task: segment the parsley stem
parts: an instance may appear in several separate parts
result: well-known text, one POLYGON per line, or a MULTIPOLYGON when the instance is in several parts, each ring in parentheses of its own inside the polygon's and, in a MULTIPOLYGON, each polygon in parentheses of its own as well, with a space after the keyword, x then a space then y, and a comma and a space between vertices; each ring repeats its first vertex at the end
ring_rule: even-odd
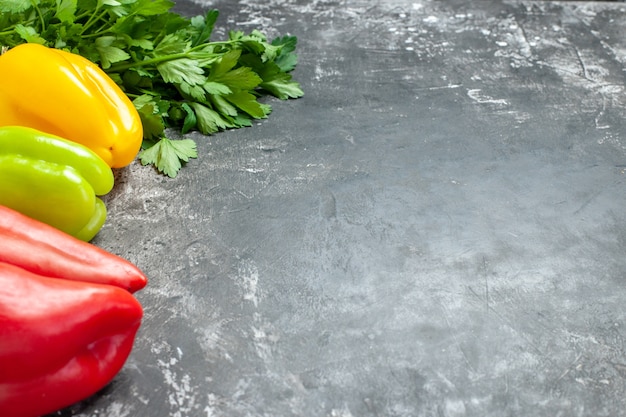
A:
POLYGON ((32 26, 33 24, 33 19, 28 19, 30 20, 25 20, 19 23, 4 27, 2 31, 0 31, 0 36, 8 36, 14 34, 15 30, 18 25, 22 25, 26 27, 32 26))
POLYGON ((101 2, 97 2, 96 8, 94 10, 87 21, 83 26, 82 31, 81 29, 80 35, 82 35, 94 24, 101 19, 107 13, 106 10, 98 14, 99 9, 101 4, 101 2))
MULTIPOLYGON (((112 66, 105 70, 108 73, 113 73, 123 71, 132 68, 143 67, 148 66, 157 65, 161 63, 178 59, 189 58, 191 53, 193 53, 194 48, 187 51, 179 53, 166 55, 140 61, 122 63, 112 66)), ((213 54, 205 53, 202 54, 203 58, 207 58, 210 56, 218 56, 222 54, 213 54)))
POLYGON ((90 10, 89 10, 75 16, 75 22, 80 22, 81 19, 87 16, 90 16, 93 12, 90 10))
POLYGON ((46 23, 44 19, 44 17, 41 11, 35 2, 34 4, 33 2, 33 7, 35 10, 39 18, 41 26, 41 32, 45 31, 46 27, 46 23))
POLYGON ((86 34, 81 35, 83 39, 87 39, 91 38, 98 37, 102 36, 108 32, 110 31, 106 30, 101 30, 92 33, 86 34))
POLYGON ((106 70, 106 72, 117 72, 125 70, 130 68, 137 67, 141 67, 159 64, 160 63, 177 59, 185 58, 189 57, 187 52, 182 52, 184 53, 173 54, 157 57, 150 59, 139 61, 124 63, 113 65, 106 70))

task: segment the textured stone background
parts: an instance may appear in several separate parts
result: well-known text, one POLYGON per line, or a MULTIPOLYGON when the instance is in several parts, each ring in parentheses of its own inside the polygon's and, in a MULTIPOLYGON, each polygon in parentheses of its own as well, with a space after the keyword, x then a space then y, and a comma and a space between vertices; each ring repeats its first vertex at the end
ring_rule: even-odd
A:
POLYGON ((294 74, 307 96, 289 102, 267 99, 274 109, 269 118, 249 128, 205 137, 195 134, 200 154, 172 181, 136 164, 117 173, 118 184, 107 200, 110 219, 94 243, 131 259, 150 276, 150 285, 138 295, 145 307, 145 320, 132 355, 122 373, 100 394, 57 415, 86 417, 471 416, 620 416, 626 409, 626 261, 625 122, 626 6, 619 3, 492 2, 380 0, 179 1, 176 10, 192 16, 212 7, 221 11, 215 37, 232 28, 298 36, 300 62, 294 74))

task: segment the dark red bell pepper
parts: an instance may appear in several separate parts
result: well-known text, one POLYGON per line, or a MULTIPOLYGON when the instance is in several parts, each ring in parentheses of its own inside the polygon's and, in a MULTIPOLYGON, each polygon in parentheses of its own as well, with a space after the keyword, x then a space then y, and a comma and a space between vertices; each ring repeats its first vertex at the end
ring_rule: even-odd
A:
POLYGON ((58 410, 88 397, 100 390, 119 372, 131 351, 136 333, 141 323, 142 307, 132 294, 116 286, 45 277, 0 261, 0 416, 5 417, 38 417, 58 410))
POLYGON ((51 226, 33 219, 7 207, 0 205, 0 261, 15 265, 37 274, 51 277, 113 285, 134 292, 144 287, 147 282, 147 278, 135 265, 120 257, 104 250, 90 243, 85 242, 71 236, 51 226))

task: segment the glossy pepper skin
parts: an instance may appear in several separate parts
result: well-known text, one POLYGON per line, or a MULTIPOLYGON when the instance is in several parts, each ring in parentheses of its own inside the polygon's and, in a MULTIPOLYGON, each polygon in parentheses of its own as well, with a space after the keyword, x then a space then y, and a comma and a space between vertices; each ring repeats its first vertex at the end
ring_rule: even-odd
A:
POLYGON ((110 167, 117 168, 126 166, 132 162, 140 149, 143 137, 143 131, 139 114, 130 100, 114 81, 95 64, 80 55, 32 43, 25 43, 10 49, 0 57, 0 126, 17 125, 32 127, 85 145, 101 157, 110 167))
POLYGON ((101 158, 88 148, 80 144, 31 128, 19 126, 0 126, 0 204, 10 207, 31 217, 49 224, 67 233, 86 241, 91 240, 103 225, 107 214, 105 204, 96 196, 108 193, 114 185, 114 178, 111 169, 101 158))
POLYGON ((31 218, 5 206, 0 206, 0 262, 11 264, 36 274, 56 278, 117 286, 133 294, 147 285, 147 278, 143 272, 133 264, 122 257, 106 251, 96 246, 73 237, 51 226, 31 218))
POLYGON ((0 262, 0 409, 2 417, 38 417, 58 410, 91 396, 108 384, 120 370, 130 354, 143 314, 141 305, 129 292, 114 286, 46 277, 32 273, 15 266, 0 262))

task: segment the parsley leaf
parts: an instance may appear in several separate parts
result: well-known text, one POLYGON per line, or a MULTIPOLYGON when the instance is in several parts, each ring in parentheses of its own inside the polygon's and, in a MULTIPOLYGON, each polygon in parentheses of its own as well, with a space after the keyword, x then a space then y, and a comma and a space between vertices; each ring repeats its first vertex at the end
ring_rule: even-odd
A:
POLYGON ((162 136, 164 136, 165 126, 162 116, 159 112, 157 103, 156 103, 147 95, 143 95, 134 100, 134 104, 137 109, 141 119, 144 133, 144 138, 149 139, 157 139, 162 136))
POLYGON ((286 73, 290 72, 295 69, 298 60, 295 51, 297 42, 297 38, 294 36, 290 36, 286 35, 286 36, 276 38, 272 41, 272 45, 278 46, 282 47, 279 54, 276 58, 275 62, 276 64, 282 72, 286 73))
POLYGON ((15 25, 15 31, 21 38, 27 42, 43 44, 47 41, 39 35, 34 28, 25 26, 21 24, 15 25))
POLYGON ((164 136, 156 143, 147 149, 142 150, 139 156, 142 165, 154 164, 161 172, 170 177, 175 177, 182 166, 182 162, 188 162, 190 158, 197 158, 197 152, 196 143, 190 139, 172 140, 164 136))
POLYGON ((57 8, 56 6, 55 17, 64 23, 71 23, 75 18, 75 14, 77 7, 77 0, 56 0, 57 8))
POLYGON ((260 100, 265 93, 281 99, 298 98, 304 94, 298 83, 292 80, 291 73, 297 65, 296 36, 285 35, 270 41, 258 29, 247 33, 229 30, 226 40, 210 40, 219 16, 218 10, 208 10, 205 14, 187 18, 171 11, 175 3, 170 0, 0 0, 0 47, 12 47, 25 42, 34 42, 80 54, 101 66, 132 100, 142 120, 145 135, 139 160, 145 165, 152 164, 160 172, 174 178, 186 161, 197 156, 196 144, 192 139, 173 140, 166 137, 165 132, 168 128, 178 129, 183 134, 196 130, 208 135, 227 129, 252 126, 252 120, 266 118, 271 112, 271 107, 260 100))
POLYGON ((102 36, 95 39, 95 47, 99 54, 102 68, 106 69, 110 67, 112 63, 124 61, 130 58, 129 54, 119 47, 125 45, 121 42, 116 42, 116 36, 102 36))
POLYGON ((23 12, 31 7, 31 2, 28 0, 3 0, 0 4, 0 11, 4 13, 19 13, 23 12))

